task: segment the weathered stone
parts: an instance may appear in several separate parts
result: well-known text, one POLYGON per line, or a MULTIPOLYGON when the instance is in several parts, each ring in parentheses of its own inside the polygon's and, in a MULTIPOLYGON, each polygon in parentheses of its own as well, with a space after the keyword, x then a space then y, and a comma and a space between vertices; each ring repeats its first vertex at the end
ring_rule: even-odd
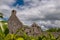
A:
POLYGON ((38 36, 36 35, 41 35, 42 33, 41 28, 37 25, 39 24, 34 23, 30 26, 33 26, 31 27, 32 35, 36 36, 34 35, 38 36))
POLYGON ((18 29, 19 29, 23 26, 22 22, 20 22, 16 15, 16 11, 14 10, 12 10, 12 14, 9 19, 8 22, 8 26, 10 34, 11 33, 16 33, 18 29))
POLYGON ((22 35, 24 34, 24 31, 27 35, 32 36, 38 36, 39 34, 39 37, 42 33, 42 31, 41 28, 37 25, 39 24, 33 23, 31 26, 31 27, 24 25, 23 25, 21 21, 20 22, 16 15, 16 10, 12 10, 12 13, 8 21, 8 23, 9 33, 16 33, 16 32, 18 33, 17 34, 22 35), (17 31, 19 30, 19 32, 18 32, 17 31))

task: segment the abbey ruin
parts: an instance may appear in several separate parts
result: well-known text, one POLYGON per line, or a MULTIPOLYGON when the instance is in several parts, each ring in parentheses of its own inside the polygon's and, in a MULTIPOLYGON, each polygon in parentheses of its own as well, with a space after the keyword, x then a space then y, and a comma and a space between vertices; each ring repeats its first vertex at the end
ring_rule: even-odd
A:
MULTIPOLYGON (((14 34, 16 33, 20 35, 24 35, 22 34, 25 33, 30 36, 40 36, 41 34, 48 35, 47 32, 43 32, 39 26, 38 24, 34 23, 29 27, 30 26, 26 26, 17 18, 16 14, 16 10, 12 10, 12 13, 8 21, 8 25, 9 33, 14 34)), ((53 35, 56 36, 60 35, 60 33, 58 32, 52 32, 53 35)))
MULTIPOLYGON (((17 18, 16 14, 16 10, 12 10, 12 13, 8 21, 8 23, 9 33, 16 33, 19 29, 23 31, 22 32, 24 32, 28 35, 33 35, 34 36, 42 34, 41 29, 36 23, 34 23, 30 26, 32 27, 23 26, 25 25, 17 18)), ((17 32, 19 33, 17 34, 21 34, 21 32, 17 32)))

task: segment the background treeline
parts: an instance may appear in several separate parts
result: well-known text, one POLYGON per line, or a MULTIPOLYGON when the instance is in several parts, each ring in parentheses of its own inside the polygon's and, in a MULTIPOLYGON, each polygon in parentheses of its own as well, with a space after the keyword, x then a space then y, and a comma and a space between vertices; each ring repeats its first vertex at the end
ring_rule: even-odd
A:
POLYGON ((51 28, 45 31, 49 32, 60 32, 60 28, 51 28))

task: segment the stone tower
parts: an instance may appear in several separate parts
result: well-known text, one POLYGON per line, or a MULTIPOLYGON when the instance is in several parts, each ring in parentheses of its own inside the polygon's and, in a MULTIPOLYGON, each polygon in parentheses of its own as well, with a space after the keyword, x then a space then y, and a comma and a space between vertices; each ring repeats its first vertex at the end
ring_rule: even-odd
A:
POLYGON ((20 22, 16 15, 16 10, 12 10, 12 13, 8 21, 8 25, 9 33, 16 33, 18 29, 22 28, 23 25, 22 22, 20 22))

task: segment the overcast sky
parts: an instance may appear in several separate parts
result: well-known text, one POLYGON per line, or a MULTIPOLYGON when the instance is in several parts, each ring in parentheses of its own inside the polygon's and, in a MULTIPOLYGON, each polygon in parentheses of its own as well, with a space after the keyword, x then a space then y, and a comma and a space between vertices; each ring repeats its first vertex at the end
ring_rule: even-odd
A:
POLYGON ((42 25, 41 27, 43 28, 48 27, 46 28, 56 27, 60 27, 60 0, 0 0, 0 12, 2 12, 3 13, 5 18, 9 18, 11 14, 11 10, 14 9, 17 11, 17 14, 16 14, 19 19, 20 20, 25 24, 31 25, 33 22, 39 23, 37 24, 42 25))

